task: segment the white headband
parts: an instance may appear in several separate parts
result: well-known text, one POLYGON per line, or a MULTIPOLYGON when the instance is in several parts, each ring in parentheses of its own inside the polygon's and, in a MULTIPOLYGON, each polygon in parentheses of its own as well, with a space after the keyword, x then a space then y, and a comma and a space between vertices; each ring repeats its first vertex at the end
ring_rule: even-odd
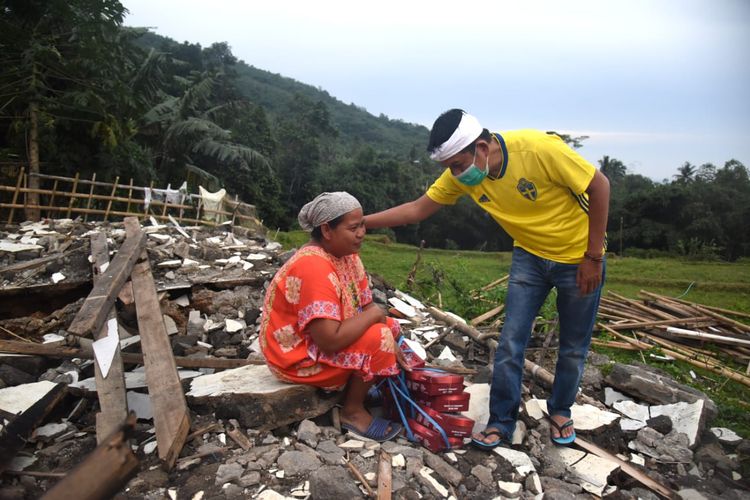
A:
POLYGON ((464 113, 461 120, 456 129, 449 139, 434 150, 430 156, 433 160, 440 162, 449 158, 460 152, 473 142, 481 135, 483 128, 475 117, 467 113, 464 113))

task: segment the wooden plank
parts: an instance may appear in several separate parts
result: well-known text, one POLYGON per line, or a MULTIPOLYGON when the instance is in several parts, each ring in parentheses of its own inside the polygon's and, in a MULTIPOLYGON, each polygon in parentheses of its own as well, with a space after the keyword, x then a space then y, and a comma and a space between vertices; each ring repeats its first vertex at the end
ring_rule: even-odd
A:
POLYGON ((131 414, 127 421, 116 432, 110 436, 93 451, 77 466, 41 498, 45 500, 91 500, 108 499, 114 497, 139 470, 139 461, 130 449, 129 436, 134 432, 136 419, 135 415, 131 414))
MULTIPOLYGON (((25 339, 21 341, 0 340, 0 352, 5 353, 36 355, 67 359, 72 358, 93 359, 93 352, 89 349, 82 349, 33 343, 25 339)), ((210 357, 204 358, 174 357, 176 366, 187 368, 203 368, 226 369, 236 368, 249 365, 261 365, 265 364, 263 360, 215 358, 210 357)), ((144 364, 144 356, 139 353, 127 353, 121 352, 122 363, 135 364, 144 364)))
MULTIPOLYGON (((190 427, 189 420, 189 413, 162 315, 147 255, 144 249, 141 255, 141 260, 134 266, 131 278, 133 285, 138 323, 144 355, 145 372, 149 395, 153 409, 159 457, 168 470, 172 468, 184 444, 190 427)), ((128 239, 144 235, 136 218, 126 218, 124 222, 128 239)))
POLYGON ((476 317, 469 322, 470 325, 475 326, 485 321, 502 312, 504 308, 504 304, 500 304, 500 305, 476 317))
POLYGON ((390 500, 392 497, 392 469, 391 456, 386 452, 381 450, 378 467, 378 481, 377 500, 390 500))
POLYGON ((22 413, 14 418, 3 430, 0 434, 0 474, 4 471, 15 455, 20 450, 26 445, 28 439, 34 430, 60 401, 66 393, 67 387, 65 384, 59 383, 40 399, 22 413))
POLYGON ((133 269, 134 265, 146 243, 146 234, 140 231, 132 236, 127 237, 107 269, 98 280, 68 329, 69 333, 84 336, 92 335, 100 330, 105 322, 110 309, 114 303, 117 295, 133 269))
POLYGON ((574 443, 588 452, 598 456, 603 459, 610 461, 619 465, 621 470, 647 487, 668 499, 674 499, 676 500, 680 498, 674 491, 653 479, 643 472, 604 449, 577 436, 574 443))
MULTIPOLYGON (((101 411, 96 414, 96 429, 97 443, 100 444, 120 427, 127 417, 128 412, 123 365, 120 348, 119 340, 106 378, 102 374, 98 360, 95 364, 95 378, 99 402, 101 411)), ((109 254, 107 240, 105 234, 101 232, 96 232, 90 236, 92 260, 92 274, 95 286, 102 278, 101 270, 109 264, 109 254)), ((108 336, 108 326, 109 320, 116 319, 115 307, 111 307, 107 316, 108 320, 94 336, 95 341, 108 336)))

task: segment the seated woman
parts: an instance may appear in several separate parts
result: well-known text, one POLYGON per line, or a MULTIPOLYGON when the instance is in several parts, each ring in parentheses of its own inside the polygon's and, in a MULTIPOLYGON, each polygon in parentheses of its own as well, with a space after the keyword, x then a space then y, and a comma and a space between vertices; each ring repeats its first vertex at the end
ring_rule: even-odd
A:
POLYGON ((399 335, 399 325, 373 302, 367 276, 358 254, 366 232, 362 208, 357 199, 345 192, 323 193, 302 208, 298 218, 302 229, 311 232, 311 240, 301 248, 278 270, 266 292, 263 308, 259 340, 270 370, 281 380, 315 386, 330 390, 346 390, 341 416, 342 428, 376 441, 386 441, 396 436, 402 430, 400 425, 381 418, 373 418, 364 406, 365 396, 377 377, 399 374, 399 365, 406 363, 394 340, 399 335))

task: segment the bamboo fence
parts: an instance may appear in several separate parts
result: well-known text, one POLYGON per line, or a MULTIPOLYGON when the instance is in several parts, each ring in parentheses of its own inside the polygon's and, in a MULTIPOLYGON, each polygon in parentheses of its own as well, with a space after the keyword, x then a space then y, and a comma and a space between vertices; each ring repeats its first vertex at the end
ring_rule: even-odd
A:
POLYGON ((208 209, 198 194, 185 193, 177 203, 170 202, 166 195, 163 200, 152 197, 147 203, 146 198, 147 191, 164 193, 165 190, 154 190, 153 182, 147 187, 134 185, 132 177, 127 184, 121 184, 119 176, 111 183, 96 180, 96 172, 90 179, 82 179, 77 172, 74 178, 51 175, 26 173, 22 166, 14 186, 0 185, 0 214, 7 209, 6 223, 10 224, 27 210, 36 208, 48 218, 70 218, 74 215, 106 221, 112 218, 122 218, 132 216, 141 218, 149 216, 161 221, 175 220, 182 224, 215 226, 230 221, 234 225, 261 225, 260 221, 253 215, 240 212, 244 209, 254 214, 254 207, 243 203, 236 198, 225 201, 220 209, 208 209), (37 189, 28 188, 28 180, 31 175, 39 178, 41 187, 37 189), (31 204, 28 194, 38 194, 39 204, 31 204), (10 203, 4 202, 2 196, 9 193, 10 203), (233 206, 232 211, 226 210, 225 206, 233 206))

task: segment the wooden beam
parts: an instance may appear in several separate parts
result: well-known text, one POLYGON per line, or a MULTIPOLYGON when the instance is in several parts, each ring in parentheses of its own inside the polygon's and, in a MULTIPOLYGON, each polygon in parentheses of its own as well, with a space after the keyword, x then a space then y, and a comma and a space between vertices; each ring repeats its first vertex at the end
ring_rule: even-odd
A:
POLYGON ((381 449, 378 468, 378 481, 377 500, 390 500, 392 497, 392 470, 391 455, 381 449))
POLYGON ((598 456, 603 459, 613 462, 619 465, 621 470, 647 487, 668 499, 672 499, 676 500, 680 498, 674 491, 653 479, 643 472, 604 449, 577 436, 574 443, 588 452, 598 456))
POLYGON ((140 229, 132 236, 128 236, 109 266, 97 282, 68 329, 68 332, 76 335, 87 336, 92 335, 100 330, 105 322, 108 314, 120 290, 131 273, 135 263, 145 246, 146 236, 140 229))
POLYGON ((125 423, 95 449, 77 466, 41 498, 45 500, 91 500, 108 499, 114 497, 138 471, 139 461, 133 453, 128 440, 130 434, 134 431, 136 419, 135 414, 131 414, 125 423))
MULTIPOLYGON (((141 259, 134 267, 131 277, 134 292, 139 331, 144 355, 145 372, 149 395, 153 409, 159 457, 167 469, 172 468, 184 444, 190 427, 188 410, 185 397, 178 374, 169 338, 167 334, 147 255, 144 249, 141 254, 141 259)), ((137 219, 131 217, 124 220, 128 240, 144 236, 137 219)))
MULTIPOLYGON (((96 414, 96 431, 97 443, 100 444, 118 429, 127 418, 128 412, 123 365, 119 343, 119 334, 118 340, 107 376, 103 376, 98 359, 95 365, 95 378, 98 397, 101 411, 96 414)), ((101 270, 109 265, 109 255, 107 239, 104 233, 98 231, 91 235, 92 274, 95 287, 102 278, 101 270)), ((113 318, 116 322, 116 312, 114 306, 109 309, 107 320, 94 336, 95 341, 108 336, 109 322, 113 318)))
MULTIPOLYGON (((89 349, 80 349, 64 346, 57 346, 33 343, 27 340, 23 341, 16 341, 0 340, 0 352, 18 354, 39 355, 54 358, 72 359, 70 358, 93 359, 93 352, 89 349)), ((203 368, 226 369, 236 368, 249 365, 262 365, 266 362, 262 360, 217 358, 209 357, 204 358, 174 357, 176 366, 187 368, 203 368)), ((124 363, 133 364, 144 364, 144 354, 122 352, 121 356, 124 363)))
POLYGON ((470 326, 475 326, 485 321, 502 312, 504 308, 504 304, 500 304, 500 305, 476 317, 469 322, 470 326))

